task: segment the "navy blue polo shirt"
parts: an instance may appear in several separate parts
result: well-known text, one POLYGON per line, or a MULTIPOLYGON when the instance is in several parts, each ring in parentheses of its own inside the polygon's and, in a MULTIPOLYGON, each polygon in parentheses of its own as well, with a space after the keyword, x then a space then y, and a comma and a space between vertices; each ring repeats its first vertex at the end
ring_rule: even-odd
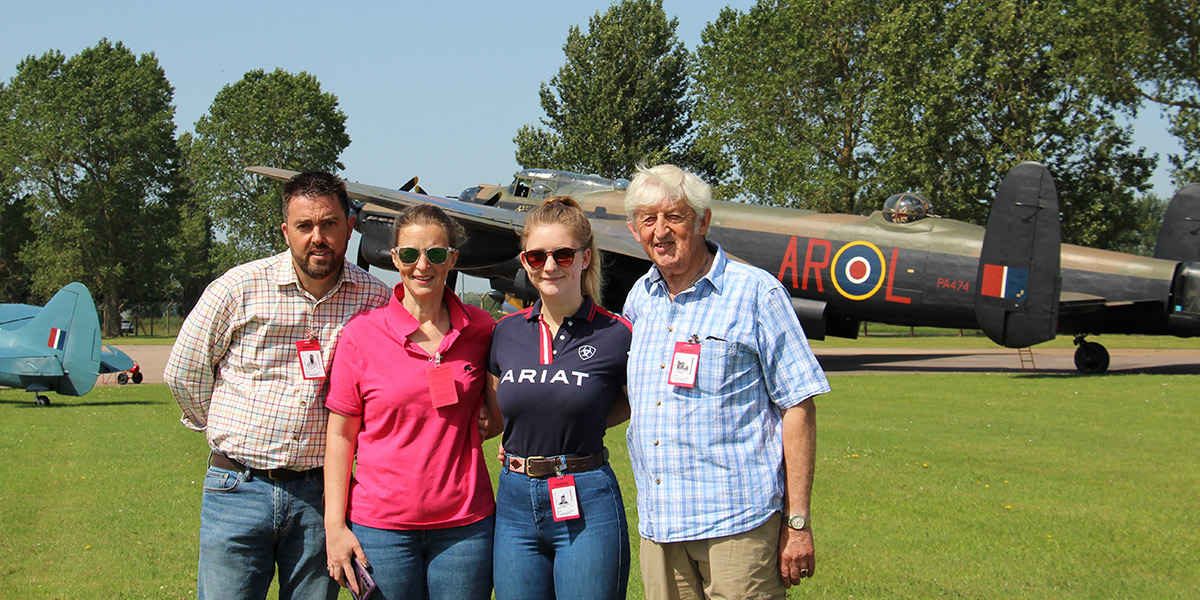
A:
POLYGON ((519 456, 591 455, 602 451, 607 416, 615 399, 619 398, 626 380, 626 366, 631 338, 631 323, 586 299, 578 312, 564 320, 553 340, 541 317, 541 300, 529 308, 507 316, 498 321, 493 335, 488 370, 499 379, 497 398, 504 420, 503 444, 506 451, 519 456))

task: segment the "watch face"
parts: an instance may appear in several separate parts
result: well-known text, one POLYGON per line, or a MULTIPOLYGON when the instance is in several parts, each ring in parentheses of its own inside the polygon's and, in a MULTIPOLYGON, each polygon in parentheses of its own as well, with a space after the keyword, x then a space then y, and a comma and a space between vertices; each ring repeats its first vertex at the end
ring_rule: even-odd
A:
POLYGON ((788 522, 788 526, 793 529, 799 530, 805 527, 807 523, 807 519, 805 517, 796 515, 789 517, 788 522))

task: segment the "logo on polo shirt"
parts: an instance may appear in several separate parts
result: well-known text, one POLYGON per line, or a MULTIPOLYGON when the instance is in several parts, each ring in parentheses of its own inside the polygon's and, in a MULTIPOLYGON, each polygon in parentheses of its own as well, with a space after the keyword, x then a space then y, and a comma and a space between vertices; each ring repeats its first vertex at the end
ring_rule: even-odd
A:
POLYGON ((579 348, 578 353, 582 361, 583 360, 587 360, 596 354, 597 350, 594 346, 589 345, 585 345, 579 348))

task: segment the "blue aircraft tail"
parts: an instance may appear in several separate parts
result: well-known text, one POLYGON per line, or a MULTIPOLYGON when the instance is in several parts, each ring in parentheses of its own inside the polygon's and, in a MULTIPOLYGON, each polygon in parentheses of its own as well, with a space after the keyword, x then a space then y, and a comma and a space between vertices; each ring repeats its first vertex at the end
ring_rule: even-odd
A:
POLYGON ((80 396, 86 394, 94 385, 99 370, 101 338, 98 316, 91 294, 83 284, 74 281, 60 289, 40 311, 14 335, 13 348, 24 348, 29 355, 22 360, 42 375, 41 380, 26 388, 32 391, 55 391, 61 395, 80 396))

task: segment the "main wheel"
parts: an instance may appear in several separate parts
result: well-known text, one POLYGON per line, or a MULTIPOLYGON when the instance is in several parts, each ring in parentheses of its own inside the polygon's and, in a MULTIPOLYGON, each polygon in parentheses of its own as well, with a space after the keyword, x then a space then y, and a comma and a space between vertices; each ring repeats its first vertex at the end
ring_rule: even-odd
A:
POLYGON ((124 372, 118 374, 117 381, 119 385, 124 385, 128 383, 129 379, 129 375, 124 372))
POLYGON ((35 398, 35 406, 49 406, 50 404, 49 398, 46 396, 38 394, 35 398))
POLYGON ((143 381, 144 375, 140 371, 133 373, 132 378, 133 384, 139 384, 143 381))
POLYGON ((1086 374, 1100 374, 1106 372, 1110 363, 1110 358, 1109 354, 1104 346, 1098 343, 1081 341, 1078 346, 1074 355, 1074 362, 1079 372, 1086 374))

